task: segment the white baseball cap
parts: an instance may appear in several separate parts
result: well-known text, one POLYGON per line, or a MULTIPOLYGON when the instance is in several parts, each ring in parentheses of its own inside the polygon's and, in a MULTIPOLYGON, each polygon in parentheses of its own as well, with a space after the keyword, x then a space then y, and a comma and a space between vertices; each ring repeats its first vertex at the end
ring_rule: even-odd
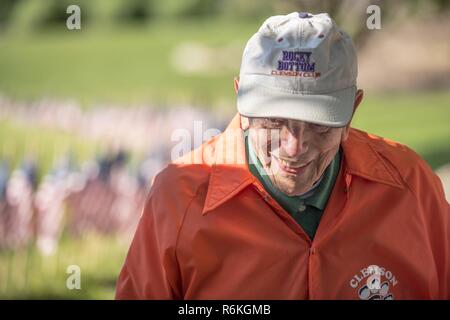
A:
POLYGON ((244 50, 242 59, 237 100, 237 107, 240 114, 249 117, 272 117, 294 119, 334 127, 341 127, 347 125, 352 116, 356 90, 357 66, 356 50, 350 37, 337 26, 327 13, 323 13, 315 15, 303 12, 294 12, 287 15, 272 16, 265 21, 256 34, 251 37, 244 50))

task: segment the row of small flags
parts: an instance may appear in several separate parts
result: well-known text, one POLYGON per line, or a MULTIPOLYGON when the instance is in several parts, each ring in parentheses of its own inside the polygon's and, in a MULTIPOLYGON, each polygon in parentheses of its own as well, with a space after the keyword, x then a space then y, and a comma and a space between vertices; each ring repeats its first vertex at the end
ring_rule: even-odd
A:
POLYGON ((29 161, 9 174, 6 161, 0 160, 0 250, 17 250, 34 242, 42 254, 49 255, 56 253, 61 235, 66 232, 73 236, 80 236, 88 232, 129 236, 135 229, 153 176, 164 166, 165 160, 161 157, 149 157, 140 166, 137 174, 131 174, 127 164, 127 154, 120 151, 113 155, 108 155, 86 164, 80 169, 75 168, 70 161, 66 161, 37 182, 37 166, 29 161))

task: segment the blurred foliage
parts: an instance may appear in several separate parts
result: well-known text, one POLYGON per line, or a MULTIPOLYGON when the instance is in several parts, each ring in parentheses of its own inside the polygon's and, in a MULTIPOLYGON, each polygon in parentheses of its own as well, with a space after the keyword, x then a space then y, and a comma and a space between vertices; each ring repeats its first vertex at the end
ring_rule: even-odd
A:
POLYGON ((153 5, 153 1, 143 0, 131 0, 122 3, 115 14, 118 17, 119 21, 126 22, 135 23, 139 24, 144 23, 150 19, 154 17, 155 14, 153 5))
POLYGON ((11 13, 15 5, 17 4, 18 0, 1 0, 0 3, 0 30, 6 27, 6 26, 9 22, 11 15, 11 13))
POLYGON ((174 19, 185 18, 199 18, 207 16, 213 16, 219 13, 220 4, 223 0, 214 1, 206 0, 185 0, 181 1, 177 0, 166 0, 164 1, 159 1, 155 3, 157 15, 165 19, 170 18, 174 19))
POLYGON ((275 8, 275 12, 306 11, 314 13, 327 12, 337 23, 340 27, 351 35, 354 42, 358 45, 363 45, 367 37, 371 30, 366 27, 366 20, 368 16, 366 10, 369 5, 378 5, 380 8, 382 25, 404 19, 410 19, 419 16, 430 16, 448 11, 450 7, 450 1, 446 0, 401 0, 397 1, 381 0, 285 0, 276 2, 275 8))
POLYGON ((346 30, 359 41, 368 33, 364 21, 367 16, 366 9, 368 5, 375 4, 381 7, 383 23, 403 17, 411 17, 421 15, 441 13, 450 9, 450 0, 403 0, 399 1, 377 0, 283 0, 279 1, 263 0, 167 0, 163 1, 149 0, 131 0, 127 1, 113 0, 0 0, 0 28, 9 26, 13 29, 25 29, 29 31, 36 31, 49 26, 64 25, 63 21, 67 18, 66 9, 69 4, 79 5, 82 10, 83 25, 92 24, 99 26, 124 23, 145 23, 154 19, 193 19, 219 17, 232 20, 253 19, 260 19, 276 14, 283 14, 294 11, 308 11, 314 13, 327 12, 346 30))
POLYGON ((9 13, 11 16, 9 24, 10 29, 14 32, 38 32, 48 29, 52 29, 56 28, 61 29, 66 29, 66 21, 69 14, 66 13, 67 7, 74 4, 86 9, 87 10, 82 10, 82 24, 88 24, 91 17, 90 12, 90 0, 50 0, 46 1, 36 0, 20 0, 15 2, 14 8, 9 13))
MULTIPOLYGON (((66 11, 69 6, 73 4, 80 6, 80 8, 86 7, 90 3, 85 0, 84 1, 80 0, 76 1, 68 0, 52 0, 48 1, 41 1, 42 4, 41 15, 35 17, 35 25, 38 30, 46 28, 56 28, 60 26, 65 27, 66 20, 69 14, 68 15, 66 11)), ((83 12, 83 23, 88 23, 90 15, 89 14, 89 10, 86 10, 86 12, 83 12)))
MULTIPOLYGON (((238 20, 246 19, 255 20, 263 20, 271 15, 278 14, 283 14, 280 12, 276 12, 275 1, 267 0, 252 0, 248 1, 232 0, 223 0, 220 5, 220 9, 221 14, 229 19, 238 20)), ((292 8, 288 11, 295 11, 296 9, 292 8)))

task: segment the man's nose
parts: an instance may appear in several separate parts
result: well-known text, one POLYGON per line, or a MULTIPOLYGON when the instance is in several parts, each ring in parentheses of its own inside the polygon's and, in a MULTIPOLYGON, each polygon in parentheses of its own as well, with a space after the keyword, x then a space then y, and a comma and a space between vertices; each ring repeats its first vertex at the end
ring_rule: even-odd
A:
POLYGON ((304 154, 307 150, 307 145, 305 142, 304 130, 304 126, 298 126, 294 128, 286 128, 282 134, 281 141, 281 146, 282 156, 293 158, 298 158, 299 155, 304 154))

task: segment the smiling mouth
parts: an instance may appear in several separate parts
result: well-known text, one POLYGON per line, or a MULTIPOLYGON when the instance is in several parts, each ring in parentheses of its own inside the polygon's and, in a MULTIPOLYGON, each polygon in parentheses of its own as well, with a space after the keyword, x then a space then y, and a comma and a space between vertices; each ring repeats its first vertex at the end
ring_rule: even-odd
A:
POLYGON ((274 158, 278 165, 281 170, 287 173, 293 174, 297 174, 302 171, 305 167, 309 165, 312 161, 310 161, 304 164, 300 164, 291 162, 281 159, 278 157, 272 154, 273 160, 274 158))

